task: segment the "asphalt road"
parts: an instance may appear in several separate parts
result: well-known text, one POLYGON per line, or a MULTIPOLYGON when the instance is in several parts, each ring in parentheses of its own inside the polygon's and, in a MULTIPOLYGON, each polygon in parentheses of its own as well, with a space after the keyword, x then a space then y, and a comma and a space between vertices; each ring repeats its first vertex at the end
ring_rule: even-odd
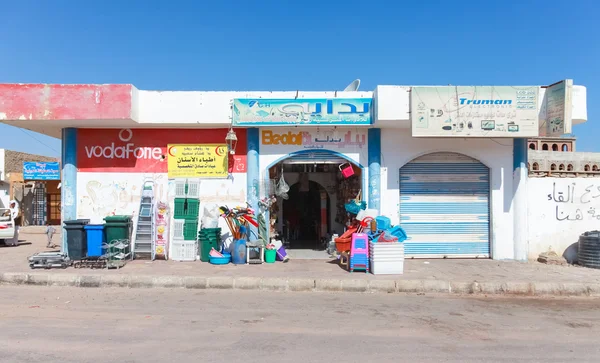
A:
POLYGON ((0 286, 0 362, 18 363, 22 362, 69 363, 100 362, 104 363, 151 362, 173 363, 202 362, 402 362, 600 362, 600 299, 517 299, 363 294, 289 293, 163 289, 97 289, 0 286))

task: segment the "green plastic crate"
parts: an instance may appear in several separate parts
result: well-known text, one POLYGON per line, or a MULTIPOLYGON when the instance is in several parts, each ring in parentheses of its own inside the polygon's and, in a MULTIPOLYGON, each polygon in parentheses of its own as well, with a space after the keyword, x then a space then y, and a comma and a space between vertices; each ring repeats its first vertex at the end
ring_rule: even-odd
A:
POLYGON ((180 198, 175 198, 174 205, 174 219, 198 220, 199 216, 199 210, 200 202, 198 199, 180 198))
POLYGON ((203 228, 199 231, 199 235, 202 234, 209 234, 207 235, 214 234, 221 234, 221 228, 203 228))
POLYGON ((190 240, 195 241, 198 228, 198 220, 186 220, 184 224, 184 240, 190 240))

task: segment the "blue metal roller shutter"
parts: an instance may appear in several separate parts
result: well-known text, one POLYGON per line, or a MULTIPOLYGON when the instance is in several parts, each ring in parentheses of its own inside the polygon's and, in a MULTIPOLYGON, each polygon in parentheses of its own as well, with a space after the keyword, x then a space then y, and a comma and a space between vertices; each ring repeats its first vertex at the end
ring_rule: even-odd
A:
POLYGON ((490 227, 489 198, 490 194, 489 169, 478 161, 458 153, 432 153, 413 160, 400 169, 400 222, 409 237, 404 246, 406 257, 437 258, 457 258, 462 257, 481 258, 490 257, 490 227))

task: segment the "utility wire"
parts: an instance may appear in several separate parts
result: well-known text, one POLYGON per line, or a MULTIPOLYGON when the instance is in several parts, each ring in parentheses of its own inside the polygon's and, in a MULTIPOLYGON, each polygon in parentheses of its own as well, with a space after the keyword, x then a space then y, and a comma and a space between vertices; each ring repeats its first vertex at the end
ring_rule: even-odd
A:
POLYGON ((35 136, 33 135, 35 134, 27 133, 24 129, 16 127, 20 130, 20 131, 29 136, 35 140, 39 143, 56 152, 57 152, 60 156, 61 152, 52 147, 47 144, 43 142, 35 136))

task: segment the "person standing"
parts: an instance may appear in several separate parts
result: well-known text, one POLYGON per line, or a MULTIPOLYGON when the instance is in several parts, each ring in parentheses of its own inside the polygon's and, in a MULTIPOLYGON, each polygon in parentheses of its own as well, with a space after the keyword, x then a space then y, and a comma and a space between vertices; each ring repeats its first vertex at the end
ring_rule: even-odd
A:
POLYGON ((56 233, 56 229, 49 223, 47 223, 46 233, 47 235, 47 244, 46 248, 52 248, 57 246, 53 245, 52 240, 54 233, 56 233))
POLYGON ((21 222, 21 216, 18 202, 15 200, 11 200, 9 206, 14 225, 14 236, 12 240, 12 246, 18 246, 19 232, 19 230, 21 222))

